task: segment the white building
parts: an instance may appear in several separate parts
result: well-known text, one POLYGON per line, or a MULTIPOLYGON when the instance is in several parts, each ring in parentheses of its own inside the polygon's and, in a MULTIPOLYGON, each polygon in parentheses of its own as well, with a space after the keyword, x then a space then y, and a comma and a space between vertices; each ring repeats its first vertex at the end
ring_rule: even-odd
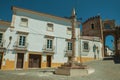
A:
POLYGON ((7 37, 10 36, 7 34, 11 31, 7 30, 10 28, 10 22, 0 20, 0 69, 3 69, 3 65, 5 64, 5 59, 3 58, 6 54, 7 53, 6 50, 9 45, 9 40, 11 39, 7 37))
MULTIPOLYGON (((25 9, 16 7, 12 7, 13 13, 12 19, 11 26, 10 28, 7 28, 6 35, 6 41, 5 46, 6 50, 4 51, 4 55, 2 58, 1 69, 10 69, 12 70, 20 68, 22 69, 35 68, 56 67, 59 66, 65 62, 67 62, 67 56, 71 56, 72 49, 71 36, 72 35, 71 32, 72 28, 71 27, 71 20, 69 19, 59 17, 43 13, 41 13, 25 9)), ((79 43, 78 39, 80 31, 79 24, 81 23, 77 22, 76 31, 76 56, 79 55, 78 49, 79 43)))
POLYGON ((99 38, 100 37, 94 37, 90 36, 92 37, 88 36, 81 36, 80 43, 81 41, 80 46, 81 44, 80 51, 80 55, 82 58, 81 62, 87 62, 85 61, 95 60, 102 59, 102 44, 99 38))
MULTIPOLYGON (((53 67, 57 67, 66 62, 67 62, 67 56, 71 56, 72 52, 72 44, 71 39, 72 33, 71 20, 69 19, 59 17, 43 13, 33 11, 21 8, 16 7, 12 7, 13 13, 12 17, 12 21, 11 23, 2 21, 0 21, 0 42, 2 45, 0 48, 0 69, 5 70, 9 69, 10 70, 18 69, 39 68, 53 67)), ((95 58, 94 54, 96 54, 96 57, 102 58, 101 51, 101 42, 99 41, 83 37, 82 36, 80 40, 80 26, 79 28, 80 23, 78 22, 76 22, 76 46, 75 55, 76 61, 80 62, 81 60, 82 59, 82 61, 87 61, 92 60, 95 58), (94 53, 92 52, 94 43, 98 48, 97 48, 94 53), (99 50, 99 56, 98 56, 97 52, 98 53, 97 49, 99 50), (86 46, 87 44, 87 48, 86 46)))
POLYGON ((105 52, 106 56, 110 56, 114 55, 113 50, 111 50, 107 45, 105 48, 105 52))

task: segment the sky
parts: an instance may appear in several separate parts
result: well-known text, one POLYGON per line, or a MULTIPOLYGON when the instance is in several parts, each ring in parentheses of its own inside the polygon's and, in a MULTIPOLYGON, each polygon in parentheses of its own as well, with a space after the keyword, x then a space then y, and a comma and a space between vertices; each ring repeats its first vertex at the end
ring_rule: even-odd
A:
POLYGON ((112 35, 108 35, 105 40, 105 44, 112 50, 115 50, 115 46, 113 40, 114 42, 114 37, 112 35))
MULTIPOLYGON (((28 9, 36 11, 45 13, 50 14, 57 16, 64 17, 70 17, 71 15, 72 8, 75 8, 76 10, 76 14, 78 19, 81 18, 81 20, 79 21, 84 22, 86 20, 88 19, 86 18, 92 17, 98 15, 100 15, 103 20, 110 19, 112 19, 116 21, 116 25, 120 25, 120 0, 0 0, 0 19, 3 20, 7 21, 11 21, 12 15, 12 13, 11 6, 15 6, 28 9)), ((109 44, 108 40, 106 43, 107 44, 109 44)))

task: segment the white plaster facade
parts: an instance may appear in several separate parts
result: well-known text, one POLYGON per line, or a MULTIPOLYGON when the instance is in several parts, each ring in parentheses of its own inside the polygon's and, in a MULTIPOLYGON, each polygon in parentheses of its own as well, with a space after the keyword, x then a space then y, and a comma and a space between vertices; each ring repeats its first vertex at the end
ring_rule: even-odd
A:
MULTIPOLYGON (((3 54, 5 54, 3 58, 4 58, 4 61, 2 65, 3 65, 5 69, 8 68, 4 66, 8 65, 5 60, 8 60, 8 62, 13 61, 12 69, 16 69, 17 67, 18 55, 19 57, 18 53, 22 53, 23 55, 23 68, 29 68, 29 59, 30 54, 41 55, 41 62, 40 67, 44 67, 45 66, 41 64, 47 62, 47 55, 50 55, 51 57, 51 64, 53 63, 57 63, 52 66, 54 66, 58 63, 59 64, 63 64, 61 63, 67 62, 67 57, 65 56, 67 49, 68 41, 70 41, 71 37, 72 34, 68 33, 68 27, 70 31, 71 29, 71 20, 69 19, 59 17, 33 11, 25 9, 14 7, 12 7, 13 13, 11 25, 11 27, 7 29, 7 30, 5 33, 6 37, 5 35, 6 44, 5 42, 6 50, 7 51, 3 54), (54 49, 51 51, 45 52, 44 49, 45 45, 47 45, 47 39, 52 39, 52 45, 54 49), (25 39, 25 46, 20 46, 20 36, 25 36, 25 38, 21 38, 22 40, 25 39), (53 29, 52 31, 47 30, 48 26, 47 24, 48 24, 52 25, 53 29), (28 26, 25 26, 21 25, 21 21, 21 20, 23 17, 24 21, 27 21, 27 24, 22 23, 23 24, 28 26), (10 36, 11 37, 11 41, 10 42, 10 38, 9 40, 10 36), (25 20, 26 19, 28 20, 25 20)), ((78 38, 80 34, 79 35, 80 31, 79 24, 78 22, 75 31, 76 29, 76 56, 79 55, 79 51, 78 46, 79 48, 79 42, 78 38)))
POLYGON ((95 58, 95 60, 98 59, 102 59, 102 43, 100 41, 99 37, 95 37, 85 36, 81 36, 80 43, 81 47, 80 50, 80 54, 82 57, 83 58, 89 58, 90 60, 90 58, 94 60, 95 58), (85 47, 85 45, 86 45, 86 46, 85 47))
POLYGON ((113 52, 109 47, 106 46, 105 48, 105 52, 107 56, 111 56, 115 54, 113 52))
MULTIPOLYGON (((5 49, 3 53, 4 53, 4 55, 2 59, 2 69, 11 69, 13 70, 19 68, 25 69, 32 68, 38 68, 51 67, 55 67, 59 66, 64 63, 67 62, 67 56, 71 56, 72 51, 67 49, 69 45, 69 49, 71 49, 70 45, 73 46, 67 42, 71 42, 71 29, 71 20, 69 19, 59 17, 47 14, 37 12, 21 8, 16 7, 12 7, 13 13, 11 25, 10 27, 7 27, 4 33, 4 37, 5 43, 4 45, 5 49), (48 42, 48 44, 50 45, 46 46, 48 42), (50 60, 50 65, 49 63, 50 60)), ((102 58, 102 54, 101 50, 102 46, 100 41, 95 40, 91 39, 83 37, 80 38, 80 31, 79 22, 77 22, 76 29, 76 48, 75 53, 76 61, 80 62, 80 55, 85 58, 94 58, 94 54, 96 54, 96 57, 98 57, 97 50, 94 51, 96 52, 93 52, 93 47, 94 43, 98 48, 99 52, 99 58, 102 58), (88 48, 90 48, 86 51, 83 50, 83 44, 84 42, 88 42, 88 48)), ((3 25, 0 27, 4 27, 3 25)))

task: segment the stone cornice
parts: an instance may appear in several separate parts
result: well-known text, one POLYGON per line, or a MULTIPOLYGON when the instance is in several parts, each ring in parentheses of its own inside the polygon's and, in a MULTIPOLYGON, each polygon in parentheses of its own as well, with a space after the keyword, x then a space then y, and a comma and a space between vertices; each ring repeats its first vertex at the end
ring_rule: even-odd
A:
MULTIPOLYGON (((14 13, 17 11, 27 12, 33 14, 43 16, 50 17, 48 18, 53 18, 58 20, 62 20, 68 22, 72 23, 71 22, 71 19, 62 18, 62 17, 55 16, 48 14, 35 11, 30 10, 17 7, 13 6, 12 7, 12 11, 13 9, 14 13)), ((80 24, 80 22, 77 22, 77 24, 80 24)))

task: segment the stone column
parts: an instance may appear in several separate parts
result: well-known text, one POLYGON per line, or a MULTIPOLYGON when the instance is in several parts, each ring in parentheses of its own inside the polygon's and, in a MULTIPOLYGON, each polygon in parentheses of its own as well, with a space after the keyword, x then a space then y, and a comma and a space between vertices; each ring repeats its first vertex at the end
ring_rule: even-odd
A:
POLYGON ((76 20, 75 9, 73 8, 71 19, 72 27, 72 38, 71 36, 72 42, 72 54, 71 61, 72 65, 70 66, 74 66, 75 64, 74 65, 75 59, 75 54, 76 50, 75 52, 76 48, 76 37, 75 32, 76 34, 75 30, 76 24, 76 20))

